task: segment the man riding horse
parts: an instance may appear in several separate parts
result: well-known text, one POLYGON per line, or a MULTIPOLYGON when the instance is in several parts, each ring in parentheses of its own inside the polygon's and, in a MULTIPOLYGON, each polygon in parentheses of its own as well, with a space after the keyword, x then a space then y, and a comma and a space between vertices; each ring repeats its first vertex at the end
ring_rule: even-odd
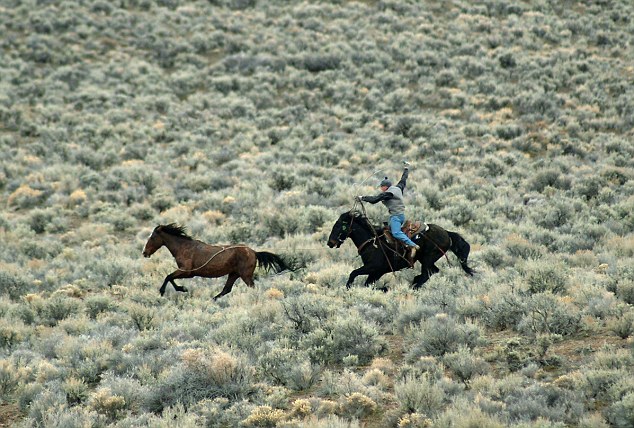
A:
POLYGON ((420 249, 419 245, 413 242, 401 229, 405 221, 405 207, 403 195, 406 185, 409 172, 409 168, 405 165, 403 173, 399 182, 395 185, 386 177, 381 181, 380 186, 381 193, 375 196, 357 196, 357 200, 374 204, 381 202, 388 208, 389 214, 389 225, 392 236, 401 241, 410 249, 408 256, 411 265, 415 259, 416 251, 420 249))

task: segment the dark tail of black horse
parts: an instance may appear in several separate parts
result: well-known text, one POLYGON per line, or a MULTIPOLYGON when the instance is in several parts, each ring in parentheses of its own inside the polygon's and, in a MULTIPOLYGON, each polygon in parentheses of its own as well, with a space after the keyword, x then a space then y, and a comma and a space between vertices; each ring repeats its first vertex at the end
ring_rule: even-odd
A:
POLYGON ((451 240, 450 250, 456 255, 459 260, 460 264, 462 268, 468 275, 473 276, 475 272, 472 268, 467 265, 468 258, 470 251, 470 244, 461 236, 457 233, 448 231, 449 236, 451 240))
POLYGON ((273 270, 276 274, 277 273, 287 270, 292 270, 281 257, 275 254, 268 252, 256 252, 257 262, 258 260, 258 266, 263 268, 267 271, 273 270))

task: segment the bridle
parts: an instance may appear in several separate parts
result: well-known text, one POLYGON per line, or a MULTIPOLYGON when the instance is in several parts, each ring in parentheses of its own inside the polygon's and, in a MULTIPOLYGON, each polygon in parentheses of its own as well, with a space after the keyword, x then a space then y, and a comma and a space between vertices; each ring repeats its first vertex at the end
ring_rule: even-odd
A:
MULTIPOLYGON (((349 238, 353 230, 354 221, 356 217, 361 217, 361 215, 350 214, 351 218, 349 224, 342 224, 342 230, 347 234, 342 238, 342 233, 338 234, 337 241, 341 246, 345 240, 349 238)), ((373 245, 376 249, 380 237, 369 222, 368 222, 367 226, 372 230, 374 236, 370 238, 358 245, 357 250, 360 255, 366 248, 368 244, 373 243, 373 245)), ((363 217, 367 222, 367 217, 363 217)), ((352 213, 353 209, 349 212, 352 213)))
POLYGON ((351 215, 351 219, 349 223, 350 224, 343 223, 341 227, 342 232, 346 232, 346 235, 342 238, 343 233, 339 233, 336 239, 340 247, 345 241, 345 240, 349 238, 352 232, 355 217, 352 213, 351 215))

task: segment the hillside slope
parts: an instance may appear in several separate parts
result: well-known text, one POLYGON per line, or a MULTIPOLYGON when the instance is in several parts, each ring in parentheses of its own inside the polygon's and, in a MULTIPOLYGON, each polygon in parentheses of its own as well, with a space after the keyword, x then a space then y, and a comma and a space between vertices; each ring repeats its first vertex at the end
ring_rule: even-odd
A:
MULTIPOLYGON (((176 418, 181 426, 399 426, 634 427, 634 133, 634 6, 628 1, 375 1, 312 2, 239 0, 119 0, 8 0, 0 4, 0 324, 0 426, 170 426, 176 418), (403 159, 412 163, 406 194, 407 215, 457 231, 471 243, 476 277, 466 278, 454 257, 437 262, 441 271, 417 292, 408 287, 417 270, 407 270, 379 280, 388 293, 362 287, 343 288, 350 271, 361 264, 352 243, 328 250, 325 240, 339 215, 352 208, 354 195, 373 194, 381 177, 399 178, 403 159), (303 263, 301 271, 274 276, 259 272, 254 290, 239 282, 230 295, 213 302, 224 280, 180 280, 191 292, 159 295, 158 287, 176 265, 166 249, 145 260, 141 249, 156 224, 181 223, 194 238, 211 243, 243 243, 303 263)), ((364 207, 377 225, 386 219, 383 206, 364 207)))

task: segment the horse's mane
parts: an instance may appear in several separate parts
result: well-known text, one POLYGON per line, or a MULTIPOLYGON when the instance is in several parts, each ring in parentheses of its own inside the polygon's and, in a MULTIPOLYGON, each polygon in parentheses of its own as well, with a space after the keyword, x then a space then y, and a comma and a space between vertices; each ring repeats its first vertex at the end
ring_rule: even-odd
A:
POLYGON ((193 239, 186 233, 186 228, 175 223, 171 223, 166 225, 160 225, 156 228, 161 228, 162 231, 170 235, 180 237, 187 239, 193 239))
POLYGON ((373 225, 373 224, 369 218, 362 212, 358 210, 352 210, 346 213, 345 213, 352 217, 355 217, 355 221, 360 220, 362 221, 357 223, 360 224, 370 231, 373 232, 377 227, 373 225))

